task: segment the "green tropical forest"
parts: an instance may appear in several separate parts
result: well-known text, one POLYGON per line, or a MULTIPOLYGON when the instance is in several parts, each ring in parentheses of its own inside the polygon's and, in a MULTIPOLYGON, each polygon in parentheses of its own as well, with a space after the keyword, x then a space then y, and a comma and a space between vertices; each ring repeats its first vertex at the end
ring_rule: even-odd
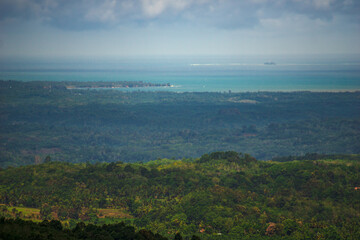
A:
POLYGON ((15 236, 17 228, 29 224, 28 228, 41 232, 40 228, 44 226, 56 226, 59 237, 66 235, 80 239, 92 239, 99 231, 107 231, 103 239, 156 239, 154 238, 119 238, 107 229, 120 224, 122 229, 126 227, 134 235, 145 231, 153 237, 179 238, 192 239, 359 239, 360 235, 360 155, 308 155, 299 160, 267 161, 260 161, 247 154, 228 151, 205 154, 199 158, 178 160, 162 159, 141 163, 125 163, 121 162, 103 163, 81 163, 77 164, 51 161, 42 164, 8 168, 0 171, 0 194, 2 223, 0 227, 0 235, 15 236), (14 218, 41 222, 36 226, 31 223, 4 220, 14 218))
POLYGON ((35 82, 0 81, 0 239, 251 239, 360 239, 360 92, 245 92, 241 93, 223 92, 184 92, 140 91, 135 88, 161 87, 163 85, 140 82, 35 82))

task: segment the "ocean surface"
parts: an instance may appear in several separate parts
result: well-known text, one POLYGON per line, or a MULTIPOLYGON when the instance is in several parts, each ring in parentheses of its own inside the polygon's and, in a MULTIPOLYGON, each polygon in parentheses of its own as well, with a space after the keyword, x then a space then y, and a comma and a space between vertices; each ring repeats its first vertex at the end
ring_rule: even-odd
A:
POLYGON ((50 58, 0 58, 0 80, 39 81, 139 81, 157 83, 170 83, 171 87, 119 89, 121 91, 151 91, 200 92, 219 92, 230 91, 235 92, 258 91, 349 91, 360 90, 360 55, 323 55, 297 56, 206 56, 136 57, 50 58))

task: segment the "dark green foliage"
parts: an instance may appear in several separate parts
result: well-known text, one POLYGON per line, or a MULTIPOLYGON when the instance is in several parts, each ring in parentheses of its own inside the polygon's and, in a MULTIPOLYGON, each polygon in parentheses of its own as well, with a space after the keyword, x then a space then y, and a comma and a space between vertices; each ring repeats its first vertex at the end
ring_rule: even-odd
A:
POLYGON ((47 163, 51 161, 51 158, 48 154, 48 156, 46 156, 45 160, 44 158, 44 163, 47 163))
POLYGON ((208 155, 208 154, 203 155, 200 159, 200 162, 208 162, 212 160, 225 160, 229 161, 236 162, 240 161, 240 157, 238 153, 231 151, 227 151, 229 152, 214 152, 208 155))
POLYGON ((59 240, 64 239, 70 240, 74 239, 93 240, 165 240, 168 239, 158 234, 154 234, 150 231, 146 230, 135 231, 134 227, 127 226, 123 223, 109 225, 97 226, 90 224, 86 225, 82 222, 76 225, 76 227, 72 230, 63 229, 61 223, 58 221, 53 220, 49 222, 47 220, 40 223, 36 223, 19 219, 14 220, 10 219, 6 219, 2 217, 0 220, 0 239, 9 240, 15 239, 28 240, 41 240, 50 239, 59 240))
MULTIPOLYGON (((301 155, 307 152, 314 152, 331 154, 340 153, 359 153, 360 118, 360 92, 328 93, 295 92, 291 93, 260 92, 252 93, 183 93, 161 92, 124 92, 116 90, 97 90, 65 89, 70 83, 48 82, 30 82, 0 81, 0 167, 15 166, 40 163, 49 155, 52 161, 83 162, 145 162, 161 157, 166 158, 198 157, 205 153, 219 151, 247 152, 261 160, 271 159, 276 156, 301 155), (254 100, 256 104, 247 103, 241 100, 254 100)), ((83 88, 82 84, 99 85, 100 83, 77 83, 83 88)), ((114 83, 101 83, 105 85, 114 83)))
POLYGON ((177 233, 174 238, 174 240, 183 240, 183 239, 180 233, 177 233))
POLYGON ((252 162, 256 162, 256 159, 248 154, 236 153, 238 152, 231 151, 227 151, 225 152, 214 152, 210 154, 205 154, 202 156, 201 157, 199 161, 203 163, 205 162, 209 162, 219 160, 225 160, 229 162, 232 162, 240 164, 248 164, 252 162))
POLYGON ((195 235, 194 234, 191 238, 191 240, 200 240, 200 237, 199 237, 195 235))
POLYGON ((360 155, 355 155, 357 154, 352 155, 344 154, 325 154, 311 153, 307 153, 303 156, 296 156, 278 157, 274 157, 271 161, 285 162, 297 160, 311 160, 330 159, 334 159, 332 160, 340 159, 345 160, 360 161, 360 155))
POLYGON ((19 219, 14 220, 10 219, 0 218, 0 239, 13 240, 11 239, 18 240, 16 239, 29 240, 34 240, 34 239, 38 240, 53 239, 59 240, 63 239, 66 240, 77 239, 70 232, 65 230, 63 232, 60 222, 56 221, 36 223, 30 221, 26 221, 19 219))

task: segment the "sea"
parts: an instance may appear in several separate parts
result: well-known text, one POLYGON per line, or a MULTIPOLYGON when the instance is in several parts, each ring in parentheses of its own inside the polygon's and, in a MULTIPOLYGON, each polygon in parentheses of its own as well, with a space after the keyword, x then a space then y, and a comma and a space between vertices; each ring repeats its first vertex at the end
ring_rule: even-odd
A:
POLYGON ((169 83, 170 87, 122 88, 117 89, 121 91, 161 91, 184 92, 246 92, 269 91, 356 91, 360 90, 360 54, 343 55, 335 54, 333 55, 264 55, 208 56, 170 56, 92 57, 20 57, 4 57, 0 58, 0 80, 37 81, 139 81, 164 84, 169 83))

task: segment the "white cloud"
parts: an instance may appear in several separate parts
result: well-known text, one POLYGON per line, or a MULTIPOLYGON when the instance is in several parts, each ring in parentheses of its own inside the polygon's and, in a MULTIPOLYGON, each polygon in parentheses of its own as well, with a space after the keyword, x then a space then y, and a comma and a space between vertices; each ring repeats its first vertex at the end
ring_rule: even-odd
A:
POLYGON ((142 0, 142 7, 145 15, 149 17, 155 17, 158 15, 159 15, 165 10, 167 2, 166 0, 142 0))
POLYGON ((212 27, 226 29, 242 29, 251 28, 259 24, 260 19, 269 19, 280 20, 287 14, 299 14, 314 19, 322 19, 329 21, 340 15, 345 16, 350 24, 358 24, 360 4, 360 0, 78 0, 74 1, 64 0, 0 0, 0 22, 9 19, 32 20, 39 21, 58 28, 77 31, 82 30, 106 28, 115 28, 127 26, 144 26, 152 24, 160 26, 169 25, 201 25, 205 27, 212 27))
POLYGON ((180 11, 184 10, 187 7, 193 3, 193 1, 191 0, 142 0, 142 8, 145 15, 146 16, 151 18, 159 16, 167 10, 180 11))

